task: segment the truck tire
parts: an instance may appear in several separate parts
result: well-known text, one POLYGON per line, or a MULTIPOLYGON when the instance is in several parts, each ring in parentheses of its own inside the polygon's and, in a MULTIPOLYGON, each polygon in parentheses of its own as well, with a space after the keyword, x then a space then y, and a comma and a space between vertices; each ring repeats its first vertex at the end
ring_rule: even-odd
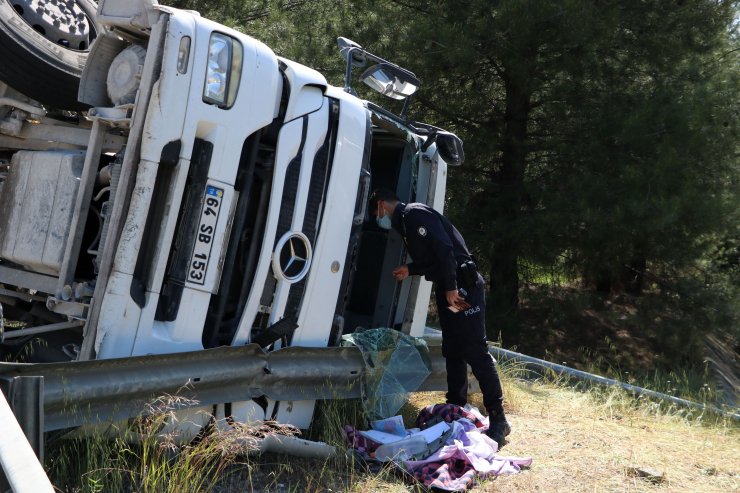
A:
POLYGON ((97 5, 93 0, 0 0, 0 80, 29 97, 49 107, 66 110, 82 110, 88 106, 77 101, 79 81, 91 44, 99 30, 94 21, 97 5))

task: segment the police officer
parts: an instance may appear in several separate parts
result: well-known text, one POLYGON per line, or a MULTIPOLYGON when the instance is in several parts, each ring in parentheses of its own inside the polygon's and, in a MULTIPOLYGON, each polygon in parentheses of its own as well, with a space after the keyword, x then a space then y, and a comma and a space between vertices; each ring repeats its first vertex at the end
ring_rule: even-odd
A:
POLYGON ((447 402, 465 407, 468 392, 467 365, 470 365, 482 391, 484 405, 489 415, 490 427, 486 433, 501 446, 505 443, 504 438, 512 430, 504 414, 502 389, 494 360, 488 351, 486 339, 485 320, 484 280, 477 271, 461 234, 448 220, 435 210, 422 203, 402 203, 394 192, 386 189, 376 189, 370 196, 369 211, 376 219, 378 226, 384 229, 394 229, 402 235, 413 262, 397 267, 392 273, 396 280, 401 281, 410 275, 424 275, 426 279, 435 283, 435 293, 442 333, 442 351, 446 361, 447 379, 447 402))

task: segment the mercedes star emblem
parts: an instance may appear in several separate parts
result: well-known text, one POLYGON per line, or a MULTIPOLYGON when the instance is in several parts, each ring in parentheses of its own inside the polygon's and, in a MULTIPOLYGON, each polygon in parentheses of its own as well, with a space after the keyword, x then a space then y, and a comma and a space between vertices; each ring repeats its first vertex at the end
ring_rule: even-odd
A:
POLYGON ((287 232, 278 242, 273 257, 273 270, 277 278, 292 283, 302 280, 306 275, 310 266, 312 251, 310 243, 307 237, 302 232, 287 232))

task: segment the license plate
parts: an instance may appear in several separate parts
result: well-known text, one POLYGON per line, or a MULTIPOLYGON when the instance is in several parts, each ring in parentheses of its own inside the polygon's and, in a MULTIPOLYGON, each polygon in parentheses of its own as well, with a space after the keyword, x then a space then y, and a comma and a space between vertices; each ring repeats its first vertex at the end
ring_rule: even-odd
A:
POLYGON ((200 221, 196 234, 196 239, 188 271, 187 281, 195 284, 204 285, 213 245, 217 222, 224 193, 223 189, 210 185, 206 185, 205 194, 200 221))

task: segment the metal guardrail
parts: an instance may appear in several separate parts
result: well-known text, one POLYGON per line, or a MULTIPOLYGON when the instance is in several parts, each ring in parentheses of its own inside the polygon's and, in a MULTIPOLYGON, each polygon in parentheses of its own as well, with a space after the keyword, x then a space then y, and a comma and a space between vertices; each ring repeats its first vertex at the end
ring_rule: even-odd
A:
MULTIPOLYGON (((495 346, 489 342, 489 351, 497 360, 523 364, 524 368, 527 372, 526 379, 536 379, 543 376, 543 371, 550 371, 560 376, 564 375, 575 379, 605 386, 617 386, 635 395, 671 403, 681 407, 707 411, 740 421, 740 414, 737 407, 723 407, 691 401, 667 394, 637 386, 618 380, 601 376, 512 351, 495 346)), ((441 330, 427 327, 424 336, 428 343, 435 344, 441 344, 441 330)), ((476 380, 470 380, 471 391, 478 389, 476 380)), ((445 389, 445 382, 441 381, 441 389, 445 389)), ((445 374, 443 369, 442 374, 443 379, 445 374)))
MULTIPOLYGON (((256 344, 239 347, 225 347, 193 352, 114 359, 48 364, 26 364, 0 363, 0 382, 8 382, 18 377, 30 376, 43 377, 43 432, 93 423, 139 416, 147 403, 165 394, 177 394, 205 405, 248 400, 264 396, 276 401, 360 398, 360 378, 365 367, 360 351, 354 347, 311 348, 289 347, 266 353, 256 344)), ((490 345, 490 351, 497 359, 523 362, 533 372, 545 370, 606 386, 618 386, 635 394, 670 402, 680 406, 710 411, 740 420, 740 415, 735 412, 683 399, 507 350, 490 345)), ((418 391, 446 391, 446 370, 440 347, 434 344, 434 335, 427 334, 432 371, 418 391)), ((471 379, 471 391, 477 390, 477 381, 471 379)))
MULTIPOLYGON (((225 347, 193 352, 101 360, 46 364, 24 364, 0 363, 0 382, 24 376, 42 376, 44 381, 43 390, 44 432, 91 423, 122 419, 138 415, 152 399, 167 394, 175 394, 197 401, 201 405, 242 401, 264 396, 274 400, 303 400, 360 398, 359 378, 364 370, 364 362, 358 349, 354 347, 311 348, 289 347, 266 353, 257 344, 238 347, 225 347)), ((430 356, 433 363, 432 373, 419 390, 442 390, 446 388, 444 360, 439 347, 430 347, 430 356)))
POLYGON ((512 351, 489 345, 489 350, 497 359, 523 363, 529 371, 549 370, 559 375, 566 375, 582 381, 586 381, 606 386, 616 386, 636 395, 671 403, 681 407, 707 411, 734 419, 740 420, 737 408, 733 409, 723 409, 716 406, 695 402, 673 396, 623 382, 612 378, 608 378, 536 358, 512 351))

